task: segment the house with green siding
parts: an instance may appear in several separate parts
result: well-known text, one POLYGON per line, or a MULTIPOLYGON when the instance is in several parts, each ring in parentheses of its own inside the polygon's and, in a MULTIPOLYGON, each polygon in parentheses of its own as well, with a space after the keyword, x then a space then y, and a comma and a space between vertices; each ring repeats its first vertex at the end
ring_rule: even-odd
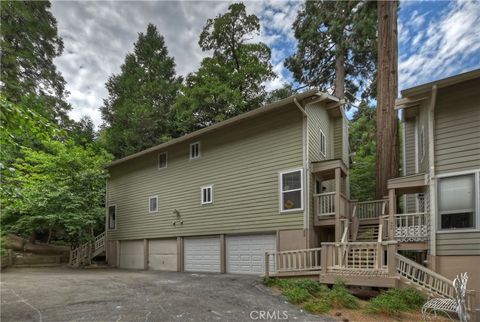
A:
POLYGON ((343 101, 315 90, 305 92, 257 109, 113 162, 108 166, 106 247, 108 263, 122 268, 243 273, 261 274, 264 270, 264 252, 318 247, 322 240, 335 237, 335 218, 322 227, 315 225, 313 206, 313 194, 335 191, 335 172, 347 199, 348 197, 348 141, 347 122, 343 110, 343 101), (328 175, 323 179, 320 172, 315 169, 323 165, 328 175))
POLYGON ((405 234, 402 240, 410 240, 409 247, 404 247, 422 263, 431 269, 447 277, 452 279, 461 271, 469 272, 469 287, 480 291, 480 101, 480 69, 469 72, 404 90, 396 105, 401 114, 401 125, 403 129, 403 153, 402 176, 389 181, 390 202, 395 223, 395 232, 397 236, 405 234))
POLYGON ((72 251, 71 262, 78 265, 105 250, 109 264, 120 268, 287 276, 317 276, 322 283, 331 284, 340 279, 349 285, 384 287, 414 286, 430 295, 454 299, 455 293, 452 281, 459 273, 469 272, 467 307, 473 315, 480 299, 480 235, 480 69, 405 90, 396 104, 402 126, 402 176, 388 180, 388 195, 379 200, 359 201, 350 199, 348 129, 343 100, 313 89, 259 108, 113 162, 108 167, 110 176, 107 181, 106 232, 96 238, 94 246, 86 245, 72 251))

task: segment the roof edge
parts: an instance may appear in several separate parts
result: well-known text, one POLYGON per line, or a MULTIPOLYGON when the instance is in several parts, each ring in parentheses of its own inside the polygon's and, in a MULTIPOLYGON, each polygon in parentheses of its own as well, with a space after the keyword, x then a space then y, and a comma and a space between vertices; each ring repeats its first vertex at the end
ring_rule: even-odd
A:
POLYGON ((220 122, 187 134, 177 138, 172 139, 166 142, 146 149, 114 161, 106 165, 106 169, 111 167, 147 154, 159 150, 196 138, 200 136, 226 127, 247 119, 255 117, 274 110, 278 109, 294 102, 294 100, 304 100, 308 98, 324 94, 326 95, 327 102, 338 102, 339 100, 337 97, 321 92, 317 89, 311 89, 306 91, 269 104, 264 105, 260 107, 220 122))
POLYGON ((420 85, 406 89, 401 91, 401 96, 404 97, 413 96, 430 92, 433 85, 437 85, 438 88, 441 88, 451 86, 463 82, 477 78, 480 78, 480 69, 477 69, 459 74, 420 85))

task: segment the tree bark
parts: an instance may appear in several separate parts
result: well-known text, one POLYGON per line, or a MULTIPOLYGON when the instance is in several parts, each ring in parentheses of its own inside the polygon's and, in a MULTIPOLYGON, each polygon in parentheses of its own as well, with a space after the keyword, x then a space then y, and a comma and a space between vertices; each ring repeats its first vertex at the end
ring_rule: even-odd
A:
POLYGON ((338 49, 336 54, 335 61, 335 89, 334 93, 337 98, 343 99, 345 96, 345 57, 343 52, 339 50, 338 49))
POLYGON ((378 18, 378 68, 377 91, 377 133, 376 176, 376 193, 377 199, 387 195, 387 180, 398 176, 399 155, 399 147, 397 117, 394 107, 398 91, 397 34, 397 13, 398 1, 381 1, 377 2, 378 18))

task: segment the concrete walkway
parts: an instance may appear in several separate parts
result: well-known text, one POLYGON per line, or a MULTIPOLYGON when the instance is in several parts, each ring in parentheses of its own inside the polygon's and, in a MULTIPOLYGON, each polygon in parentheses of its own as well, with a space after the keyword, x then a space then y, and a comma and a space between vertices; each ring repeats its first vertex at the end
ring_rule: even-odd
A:
POLYGON ((136 271, 113 269, 26 268, 8 268, 1 273, 1 322, 18 321, 265 321, 335 321, 331 318, 311 315, 286 302, 282 297, 262 285, 259 277, 223 274, 199 274, 151 271, 136 271))

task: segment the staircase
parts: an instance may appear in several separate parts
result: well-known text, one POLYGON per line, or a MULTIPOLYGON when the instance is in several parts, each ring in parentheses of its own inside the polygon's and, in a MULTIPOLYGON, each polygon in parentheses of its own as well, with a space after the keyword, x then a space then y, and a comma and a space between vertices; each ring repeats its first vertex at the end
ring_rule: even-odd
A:
POLYGON ((378 241, 379 227, 378 225, 360 225, 356 234, 356 241, 378 241))
POLYGON ((105 246, 106 236, 105 231, 99 235, 95 237, 94 241, 85 243, 74 249, 70 251, 70 258, 69 265, 73 267, 78 267, 90 264, 92 259, 97 256, 104 252, 105 252, 105 246))

